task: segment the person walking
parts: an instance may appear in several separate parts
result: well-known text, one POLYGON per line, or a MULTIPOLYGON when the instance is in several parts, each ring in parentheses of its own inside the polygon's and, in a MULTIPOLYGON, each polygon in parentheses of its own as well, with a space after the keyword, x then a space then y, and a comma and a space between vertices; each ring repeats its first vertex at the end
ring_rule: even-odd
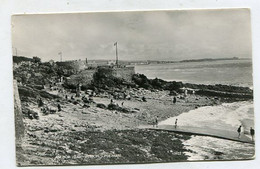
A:
POLYGON ((155 121, 155 126, 158 127, 158 116, 156 116, 155 121))
POLYGON ((251 127, 250 130, 250 134, 252 138, 252 141, 254 141, 255 130, 251 127))
POLYGON ((175 130, 177 128, 177 124, 178 120, 177 118, 175 121, 175 130))
POLYGON ((146 98, 143 96, 142 99, 143 102, 147 102, 146 98))
POLYGON ((242 127, 241 124, 237 130, 238 134, 238 138, 240 138, 241 128, 242 127))

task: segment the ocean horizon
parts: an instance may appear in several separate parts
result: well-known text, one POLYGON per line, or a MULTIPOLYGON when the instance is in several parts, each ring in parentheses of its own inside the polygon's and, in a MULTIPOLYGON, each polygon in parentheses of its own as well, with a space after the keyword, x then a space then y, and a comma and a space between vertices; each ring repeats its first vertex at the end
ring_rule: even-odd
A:
POLYGON ((169 63, 163 64, 136 65, 135 68, 136 73, 144 74, 151 79, 157 78, 162 79, 168 81, 182 81, 183 83, 206 84, 211 85, 218 84, 239 86, 253 88, 252 63, 252 59, 244 59, 242 60, 224 60, 214 61, 192 62, 169 63))

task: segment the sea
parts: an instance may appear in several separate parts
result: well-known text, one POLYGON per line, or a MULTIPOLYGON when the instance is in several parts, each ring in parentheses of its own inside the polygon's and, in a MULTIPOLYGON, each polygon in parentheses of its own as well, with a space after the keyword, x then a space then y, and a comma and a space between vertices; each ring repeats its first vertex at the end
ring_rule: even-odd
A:
MULTIPOLYGON (((214 61, 192 62, 185 62, 161 64, 137 65, 135 67, 136 73, 144 74, 149 78, 159 78, 168 81, 180 81, 184 83, 205 84, 219 84, 230 85, 253 88, 252 65, 252 60, 248 59, 242 60, 222 60, 214 61)), ((188 112, 185 112, 176 117, 171 117, 159 123, 163 125, 170 125, 174 124, 175 119, 178 118, 178 125, 201 127, 206 127, 220 129, 228 128, 230 130, 236 130, 241 124, 243 130, 248 132, 250 127, 254 127, 254 110, 253 101, 242 101, 244 102, 224 103, 222 105, 202 107, 188 112)), ((255 147, 251 144, 237 142, 204 136, 199 136, 193 135, 190 139, 183 142, 186 148, 190 149, 191 151, 185 154, 189 156, 188 160, 235 160, 253 158, 255 151, 255 147)))
POLYGON ((168 81, 181 81, 184 83, 207 84, 220 84, 240 86, 248 87, 253 88, 252 65, 252 59, 244 59, 242 60, 222 60, 214 61, 192 62, 185 62, 173 63, 159 64, 137 65, 136 64, 135 69, 136 73, 144 74, 149 78, 153 79, 154 78, 159 78, 168 81))

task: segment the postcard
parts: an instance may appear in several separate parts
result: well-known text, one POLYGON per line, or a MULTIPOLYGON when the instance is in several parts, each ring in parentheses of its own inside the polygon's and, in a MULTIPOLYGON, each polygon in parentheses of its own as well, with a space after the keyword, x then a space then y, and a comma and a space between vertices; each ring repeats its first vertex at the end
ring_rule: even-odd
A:
POLYGON ((226 160, 239 160, 254 159, 255 155, 252 61, 252 47, 250 9, 239 8, 235 9, 179 10, 103 12, 50 14, 25 14, 12 16, 12 32, 14 103, 16 139, 16 160, 17 166, 36 166, 120 164, 154 163, 226 160))

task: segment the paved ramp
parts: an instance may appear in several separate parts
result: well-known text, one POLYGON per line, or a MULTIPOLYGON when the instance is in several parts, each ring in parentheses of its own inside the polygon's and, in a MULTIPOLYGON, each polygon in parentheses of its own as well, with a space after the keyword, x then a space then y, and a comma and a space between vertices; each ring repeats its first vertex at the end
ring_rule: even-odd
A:
POLYGON ((189 126, 177 126, 175 129, 175 126, 169 125, 159 125, 158 127, 148 126, 144 126, 140 128, 144 128, 154 130, 158 130, 169 131, 177 133, 183 133, 195 135, 207 136, 224 139, 240 142, 252 144, 254 144, 254 143, 251 139, 251 138, 242 133, 241 134, 240 138, 238 138, 238 133, 235 131, 220 130, 216 129, 206 128, 193 127, 189 126))

